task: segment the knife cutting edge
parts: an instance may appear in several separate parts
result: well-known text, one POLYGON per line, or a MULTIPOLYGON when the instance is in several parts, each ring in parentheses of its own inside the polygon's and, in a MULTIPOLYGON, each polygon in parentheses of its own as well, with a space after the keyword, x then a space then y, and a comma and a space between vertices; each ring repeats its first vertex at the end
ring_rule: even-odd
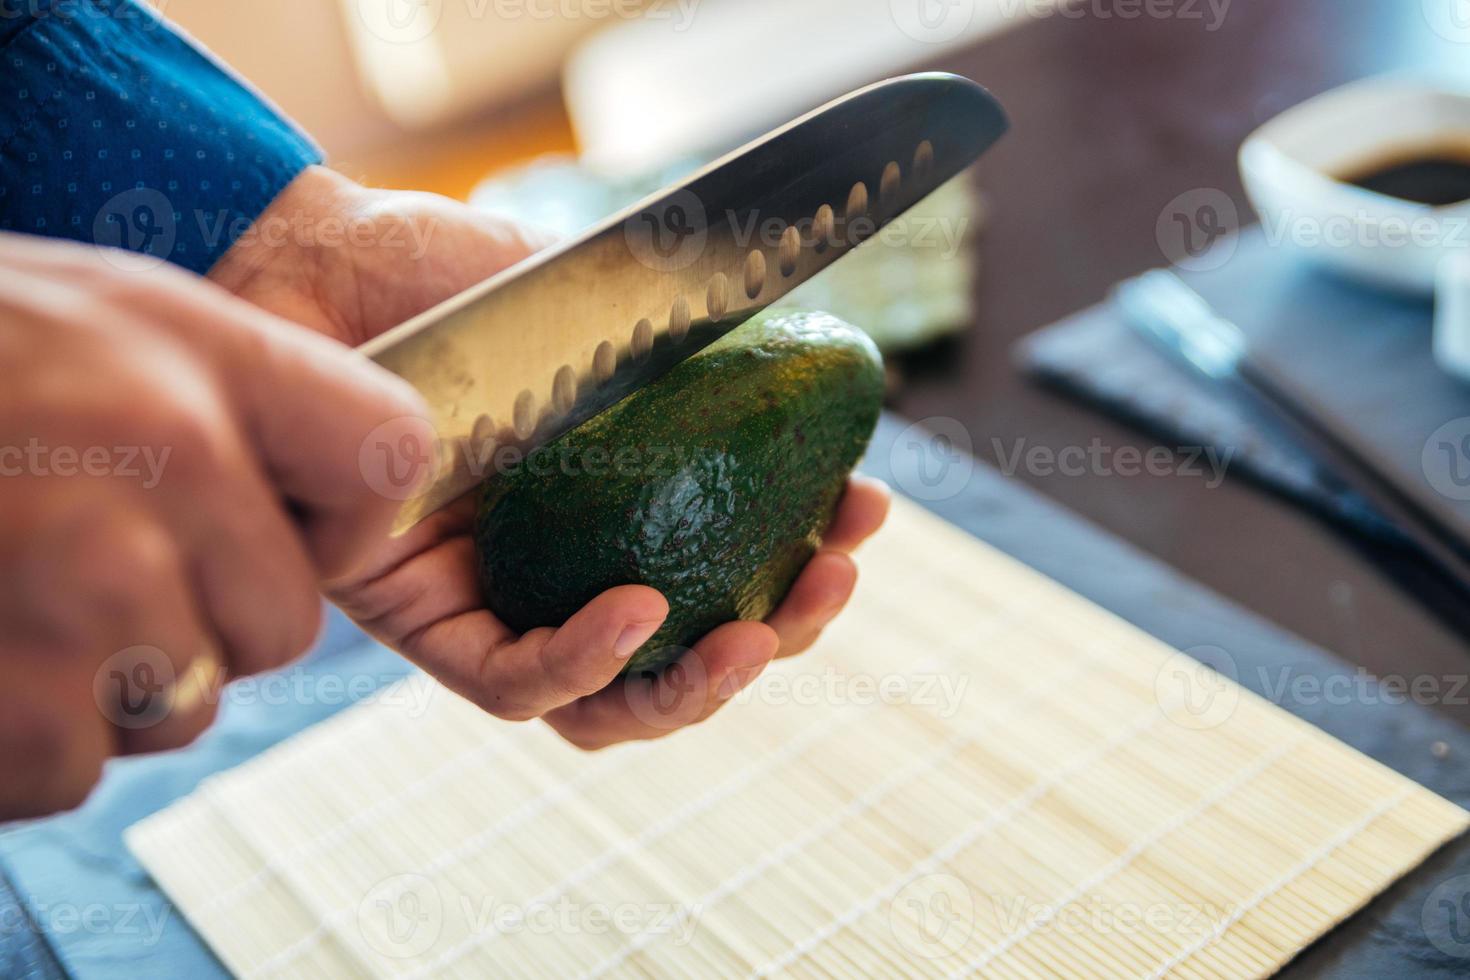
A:
POLYGON ((692 176, 563 243, 524 261, 367 343, 360 352, 413 384, 427 401, 438 445, 426 450, 434 472, 428 488, 404 501, 393 530, 400 534, 481 482, 506 460, 516 460, 607 408, 716 340, 850 252, 981 156, 1008 128, 1003 109, 984 88, 960 76, 932 72, 884 81, 849 94, 741 148, 692 176))

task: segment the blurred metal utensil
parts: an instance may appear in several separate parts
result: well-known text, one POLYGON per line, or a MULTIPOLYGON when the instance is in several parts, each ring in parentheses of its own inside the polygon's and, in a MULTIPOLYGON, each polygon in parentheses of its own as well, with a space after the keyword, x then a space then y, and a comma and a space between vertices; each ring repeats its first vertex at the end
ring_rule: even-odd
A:
POLYGON ((1458 535, 1328 427, 1320 412, 1266 361, 1253 357, 1242 330, 1212 310, 1207 301, 1169 270, 1156 269, 1116 286, 1112 298, 1128 324, 1175 359, 1224 389, 1228 395, 1314 460, 1328 479, 1358 495, 1382 519, 1389 523, 1436 567, 1461 596, 1470 595, 1470 555, 1458 535))

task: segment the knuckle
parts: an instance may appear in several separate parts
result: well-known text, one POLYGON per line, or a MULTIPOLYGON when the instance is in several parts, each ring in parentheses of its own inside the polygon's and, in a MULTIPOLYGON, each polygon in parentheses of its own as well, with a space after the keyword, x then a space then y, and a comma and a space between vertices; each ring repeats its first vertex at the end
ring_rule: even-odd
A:
POLYGON ((252 625, 239 631, 233 638, 234 648, 230 660, 243 673, 257 673, 278 668, 291 663, 311 649, 320 633, 324 614, 314 591, 296 589, 279 589, 271 599, 270 606, 277 611, 269 627, 252 625))
POLYGON ((86 292, 90 302, 106 309, 114 309, 119 307, 148 308, 156 303, 159 294, 158 279, 126 273, 101 260, 101 255, 88 257, 86 292))
POLYGON ((151 594, 161 580, 177 569, 178 557, 174 543, 164 530, 152 522, 135 518, 118 518, 114 514, 113 519, 86 521, 76 526, 67 550, 71 568, 76 570, 92 600, 113 605, 115 611, 134 606, 151 594))
POLYGON ((121 306, 137 309, 157 309, 201 288, 199 283, 190 275, 167 263, 151 267, 145 275, 119 267, 98 252, 80 257, 85 264, 87 289, 95 301, 114 309, 121 306))
POLYGON ((140 432, 148 442, 167 452, 169 463, 165 478, 191 485, 207 484, 219 480, 226 471, 226 456, 224 442, 213 420, 205 413, 190 411, 179 405, 167 404, 145 419, 140 432))
POLYGON ((564 656, 560 650, 548 640, 555 632, 548 630, 546 639, 536 651, 536 659, 546 694, 558 703, 567 703, 595 693, 604 685, 601 679, 585 677, 576 667, 575 658, 564 656))
POLYGON ((506 664, 520 659, 517 648, 534 647, 538 651, 544 648, 553 630, 533 630, 516 639, 506 639, 493 644, 486 650, 478 676, 472 686, 472 699, 483 710, 502 721, 520 723, 537 719, 546 713, 546 707, 538 701, 540 692, 525 683, 523 670, 506 670, 506 664))

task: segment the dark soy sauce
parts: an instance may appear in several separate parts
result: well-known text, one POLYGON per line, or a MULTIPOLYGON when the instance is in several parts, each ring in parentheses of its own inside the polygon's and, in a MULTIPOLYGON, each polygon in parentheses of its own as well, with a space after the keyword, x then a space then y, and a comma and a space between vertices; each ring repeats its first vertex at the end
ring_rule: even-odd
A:
POLYGON ((1370 167, 1358 168, 1343 179, 1347 182, 1374 192, 1430 206, 1447 206, 1470 200, 1470 145, 1456 146, 1434 146, 1397 154, 1370 167))

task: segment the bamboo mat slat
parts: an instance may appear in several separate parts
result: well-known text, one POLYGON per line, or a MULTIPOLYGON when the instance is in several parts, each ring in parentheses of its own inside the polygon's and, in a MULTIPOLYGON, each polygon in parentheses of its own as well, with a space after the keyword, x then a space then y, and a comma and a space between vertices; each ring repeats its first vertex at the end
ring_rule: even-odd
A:
POLYGON ((429 700, 387 697, 355 708, 200 786, 195 793, 129 829, 128 845, 228 967, 241 977, 756 976, 1238 977, 1269 974, 1467 827, 1468 813, 1190 660, 1014 560, 900 500, 886 530, 865 550, 858 597, 810 655, 778 665, 710 722, 669 739, 583 755, 539 725, 502 724, 440 689, 429 700))

